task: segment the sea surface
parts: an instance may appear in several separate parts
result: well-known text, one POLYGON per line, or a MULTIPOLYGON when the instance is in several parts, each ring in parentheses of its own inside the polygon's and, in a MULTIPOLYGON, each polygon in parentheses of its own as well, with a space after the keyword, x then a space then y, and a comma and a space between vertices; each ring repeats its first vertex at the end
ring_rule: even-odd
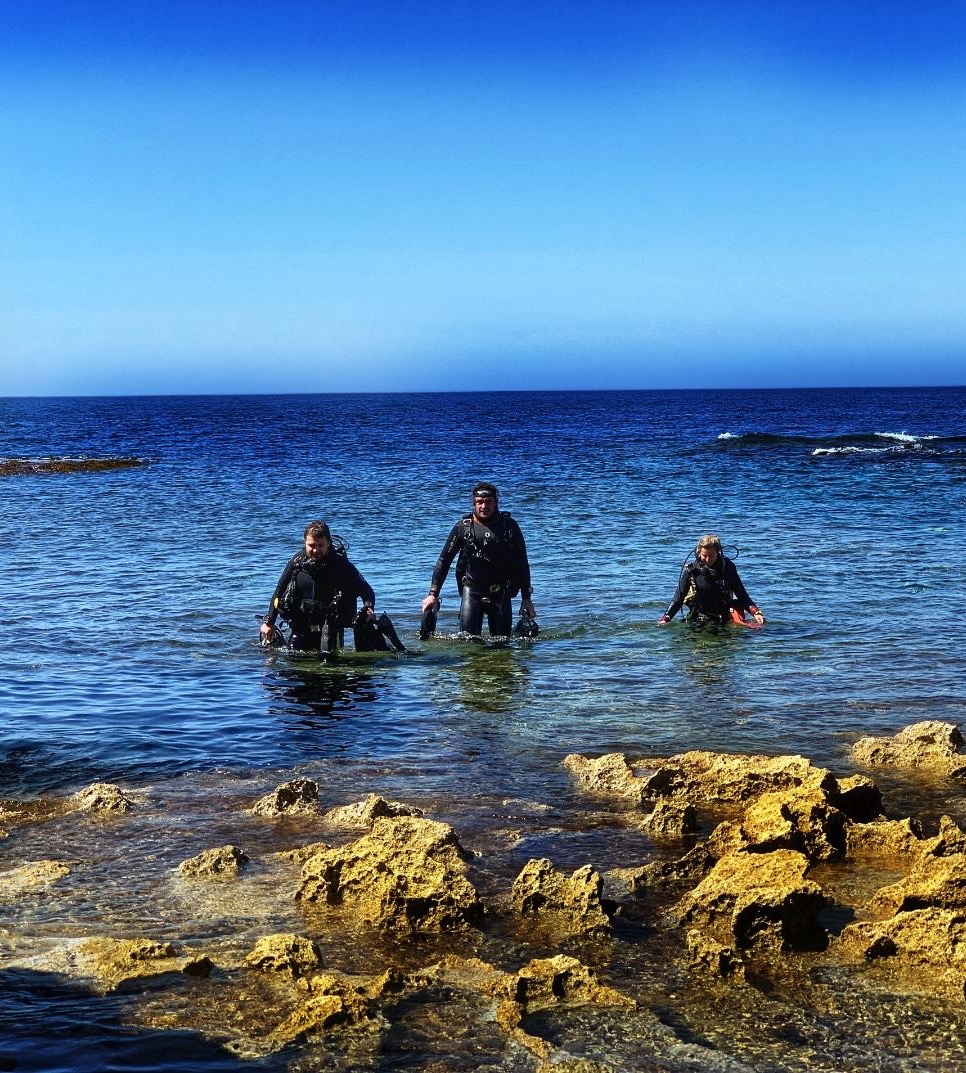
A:
MULTIPOLYGON (((182 857, 205 846, 184 818, 213 795, 255 795, 299 774, 319 781, 325 804, 343 804, 375 791, 447 820, 470 845, 525 812, 528 839, 493 868, 511 877, 530 856, 550 856, 560 868, 643 864, 648 847, 626 844, 622 830, 576 822, 581 804, 559 761, 570 752, 665 756, 691 749, 804 755, 837 774, 850 774, 849 743, 923 720, 966 722, 963 526, 966 501, 966 388, 877 390, 713 391, 0 399, 0 459, 137 460, 123 469, 0 476, 0 597, 7 613, 0 643, 0 800, 63 797, 95 782, 112 782, 168 804, 182 857), (412 653, 399 656, 353 655, 330 668, 259 648, 258 625, 279 574, 313 518, 323 518, 343 540, 412 653), (474 643, 455 637, 458 597, 452 579, 445 590, 437 640, 418 641, 419 605, 444 538, 481 478, 495 483, 528 542, 541 635, 534 642, 474 643), (681 622, 656 626, 698 536, 717 532, 768 622, 764 629, 693 632, 681 622), (550 803, 552 822, 533 825, 534 803, 550 803)), ((398 1040, 380 1056, 297 1066, 290 1055, 248 1061, 192 1035, 134 1027, 120 1007, 107 1016, 90 995, 37 972, 39 980, 0 988, 0 1060, 17 1069, 102 1069, 474 1068, 468 1054, 448 1065, 430 1043, 398 1040)), ((713 1004, 683 1035, 708 1039, 748 1069, 966 1069, 963 1013, 928 1007, 936 1030, 850 1038, 853 1010, 834 1031, 742 1038, 734 1025, 713 1025, 713 1004)), ((56 892, 0 907, 0 958, 17 961, 98 929, 139 934, 162 927, 149 889, 129 892, 126 863, 101 860, 105 898, 96 905, 79 890, 59 905, 56 892)), ((36 859, 94 860, 80 830, 59 828, 55 845, 40 826, 0 839, 0 872, 36 859)), ((583 1026, 583 1054, 622 1068, 691 1069, 691 1065, 635 1066, 613 1025, 583 1026)), ((909 785, 894 808, 940 808, 909 785)), ((965 800, 951 792, 941 809, 966 824, 965 800)), ((490 1068, 518 1068, 504 1055, 489 1055, 490 1068)))

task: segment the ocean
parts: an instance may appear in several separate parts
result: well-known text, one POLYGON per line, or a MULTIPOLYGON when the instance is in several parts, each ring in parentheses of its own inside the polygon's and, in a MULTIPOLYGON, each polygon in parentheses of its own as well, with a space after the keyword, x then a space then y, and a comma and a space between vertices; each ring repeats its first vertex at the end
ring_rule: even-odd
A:
MULTIPOLYGON (((172 911, 169 874, 190 853, 232 840, 237 806, 296 776, 313 778, 327 807, 378 793, 452 824, 465 845, 489 848, 481 867, 494 887, 506 886, 530 857, 549 857, 559 869, 630 867, 661 851, 583 801, 559 763, 568 753, 666 756, 692 749, 806 756, 838 775, 850 774, 849 744, 923 720, 964 721, 962 528, 966 483, 966 388, 0 399, 0 460, 123 460, 138 464, 87 472, 17 472, 0 477, 0 591, 9 614, 0 651, 0 804, 63 798, 95 782, 114 782, 144 800, 143 819, 106 830, 76 816, 11 828, 0 844, 0 874, 41 859, 70 862, 71 876, 40 893, 0 901, 0 1067, 24 1070, 532 1069, 497 1033, 468 1045, 402 1017, 373 1054, 331 1043, 253 1057, 239 1056, 226 1030, 172 1015, 170 1032, 150 1015, 162 1002, 148 984, 108 999, 51 968, 57 951, 94 933, 241 944, 266 931, 298 930, 299 920, 225 906, 216 920, 189 904, 172 911), (257 645, 258 625, 280 572, 315 517, 340 535, 412 653, 394 656, 349 653, 335 666, 297 660, 257 645), (541 635, 533 642, 473 643, 454 636, 459 599, 448 580, 436 640, 418 641, 419 606, 444 539, 480 479, 492 481, 527 539, 541 635), (763 630, 692 631, 681 622, 656 626, 698 536, 717 533, 768 623, 763 630)), ((818 1012, 797 995, 771 995, 753 1032, 735 1009, 676 997, 642 947, 618 942, 605 959, 614 978, 634 984, 682 1042, 704 1041, 737 1070, 949 1070, 966 1068, 963 1010, 923 997, 840 993, 841 1008, 818 1012), (916 1028, 905 1028, 894 1011, 914 1009, 916 1028)), ((573 1053, 623 1069, 690 1071, 692 1058, 671 1052, 645 1065, 612 1014, 580 1014, 555 1027, 573 1053)), ((946 813, 966 825, 963 793, 898 784, 889 812, 946 813)))

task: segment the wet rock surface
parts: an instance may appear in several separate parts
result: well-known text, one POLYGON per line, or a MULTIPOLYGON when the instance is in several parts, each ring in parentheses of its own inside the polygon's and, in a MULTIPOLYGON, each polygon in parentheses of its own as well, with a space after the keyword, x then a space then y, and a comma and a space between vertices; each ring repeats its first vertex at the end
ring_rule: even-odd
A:
POLYGON ((32 862, 0 872, 0 901, 17 897, 30 893, 44 890, 70 874, 71 868, 66 862, 50 860, 32 862))
POLYGON ((741 949, 766 942, 778 952, 821 949, 825 944, 825 934, 818 921, 819 912, 826 907, 826 899, 818 885, 806 879, 809 861, 802 855, 786 848, 765 853, 731 853, 721 858, 702 881, 674 908, 678 925, 706 931, 741 949))
POLYGON ((116 785, 109 783, 95 783, 75 794, 72 800, 74 807, 79 810, 97 814, 112 815, 122 815, 134 809, 134 802, 116 785))
POLYGON ((935 776, 966 780, 966 756, 962 751, 965 742, 959 728, 952 724, 933 721, 923 721, 904 728, 891 737, 863 737, 852 746, 852 758, 856 763, 873 767, 890 767, 908 770, 918 770, 935 776))
POLYGON ((322 818, 323 824, 332 828, 350 830, 367 830, 372 827, 376 819, 403 816, 422 816, 421 810, 400 802, 390 802, 375 794, 370 794, 362 801, 337 807, 325 812, 322 818))
POLYGON ((319 902, 338 907, 364 925, 380 929, 439 930, 476 926, 482 923, 484 906, 474 888, 465 875, 468 856, 450 826, 417 817, 377 818, 370 832, 347 846, 313 855, 302 865, 302 879, 295 897, 304 902, 319 902))
MULTIPOLYGON (((858 1040, 893 1009, 928 1009, 931 1020, 888 1022, 910 1069, 954 1070, 966 1031, 966 844, 962 815, 891 815, 889 801, 866 771, 836 777, 802 757, 735 756, 700 751, 672 757, 567 756, 562 765, 578 803, 571 812, 503 801, 473 809, 403 800, 358 788, 333 802, 323 781, 300 773, 271 790, 225 792, 194 815, 155 790, 99 782, 61 800, 4 802, 0 868, 0 944, 8 995, 27 972, 71 982, 99 1001, 123 994, 125 1023, 135 1029, 192 1031, 228 1052, 278 1069, 378 1069, 382 1049, 426 1051, 413 1068, 576 1071, 798 1070, 788 1053, 843 1055, 823 1034, 855 1035, 854 1052, 807 1067, 825 1073, 866 1069, 858 1040)), ((906 735, 918 757, 941 753, 950 789, 958 784, 956 735, 919 724, 906 735)))
POLYGON ((304 976, 308 971, 321 969, 322 959, 317 943, 303 936, 293 934, 269 935, 261 938, 246 959, 246 965, 266 971, 284 972, 294 977, 304 976))
POLYGON ((250 811, 255 815, 269 817, 300 815, 315 815, 319 810, 319 786, 312 780, 303 778, 293 780, 280 786, 254 803, 250 811))
POLYGON ((557 871, 548 859, 530 860, 514 882, 511 894, 513 908, 522 917, 532 921, 537 920, 570 934, 593 935, 606 935, 611 933, 613 927, 611 917, 601 900, 603 884, 602 877, 588 865, 581 867, 568 876, 557 871))
POLYGON ((182 862, 179 868, 179 874, 186 878, 217 880, 236 879, 251 858, 236 846, 225 846, 204 851, 200 854, 182 862))

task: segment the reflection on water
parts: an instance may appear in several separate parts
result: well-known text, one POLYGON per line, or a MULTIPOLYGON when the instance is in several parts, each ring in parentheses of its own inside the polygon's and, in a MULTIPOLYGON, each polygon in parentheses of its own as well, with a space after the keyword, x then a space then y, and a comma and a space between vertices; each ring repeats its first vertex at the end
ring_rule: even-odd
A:
POLYGON ((374 703, 379 695, 370 673, 337 665, 328 665, 319 660, 303 660, 277 664, 275 676, 266 678, 265 687, 269 695, 268 713, 279 718, 284 723, 294 723, 302 727, 324 727, 332 721, 344 718, 358 709, 374 703))
POLYGON ((698 629, 689 625, 679 630, 681 646, 687 646, 684 669, 697 687, 727 688, 729 696, 733 691, 733 668, 732 653, 745 639, 735 627, 708 625, 698 629))
POLYGON ((466 655, 456 667, 456 684, 455 695, 461 705, 470 710, 485 713, 501 713, 516 710, 527 685, 527 669, 520 662, 512 644, 499 645, 468 645, 466 655))

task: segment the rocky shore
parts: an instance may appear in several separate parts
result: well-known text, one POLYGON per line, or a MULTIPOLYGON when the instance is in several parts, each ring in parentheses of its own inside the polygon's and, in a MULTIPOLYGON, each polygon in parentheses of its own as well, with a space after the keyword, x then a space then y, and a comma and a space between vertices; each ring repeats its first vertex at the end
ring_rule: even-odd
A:
MULTIPOLYGON (((681 1031, 663 1008, 675 986, 699 988, 710 1003, 748 1007, 778 992, 819 992, 822 976, 835 973, 880 996, 930 996, 966 1011, 966 833, 952 817, 895 816, 878 783, 879 773, 907 772, 919 782, 949 788, 966 782, 964 738, 953 725, 926 721, 890 737, 860 739, 850 749, 855 773, 839 778, 799 756, 738 756, 695 751, 671 757, 567 756, 561 763, 590 816, 605 813, 628 834, 628 844, 653 846, 653 854, 602 871, 588 863, 571 870, 546 857, 531 857, 514 877, 502 877, 464 833, 412 804, 369 794, 336 807, 323 807, 317 782, 296 777, 249 801, 211 804, 204 828, 211 844, 175 862, 172 855, 198 831, 172 830, 171 815, 144 791, 99 782, 68 798, 0 802, 0 902, 9 921, 0 925, 5 987, 29 971, 81 985, 93 995, 125 994, 130 1025, 188 1031, 248 1059, 282 1055, 295 1064, 321 1047, 335 1068, 362 1068, 394 1039, 397 1045, 445 1055, 447 1032, 472 1039, 451 1045, 470 1068, 578 1071, 699 1069, 739 1071, 757 1068, 754 1056, 681 1031), (124 868, 152 890, 150 916, 139 916, 137 898, 118 909, 90 859, 123 848, 124 868), (638 1034, 638 1060, 629 1065, 620 1045, 570 1032, 575 1010, 638 1034), (61 824, 63 852, 24 860, 33 832, 61 824), (211 921, 176 934, 187 904, 194 921, 211 921), (658 1003, 654 980, 674 981, 658 1003)), ((17 1069, 18 1057, 0 1054, 3 1069, 17 1069)))
POLYGON ((47 458, 0 458, 0 476, 24 476, 104 471, 136 467, 145 464, 141 459, 125 457, 103 458, 80 457, 76 458, 59 457, 47 458))

